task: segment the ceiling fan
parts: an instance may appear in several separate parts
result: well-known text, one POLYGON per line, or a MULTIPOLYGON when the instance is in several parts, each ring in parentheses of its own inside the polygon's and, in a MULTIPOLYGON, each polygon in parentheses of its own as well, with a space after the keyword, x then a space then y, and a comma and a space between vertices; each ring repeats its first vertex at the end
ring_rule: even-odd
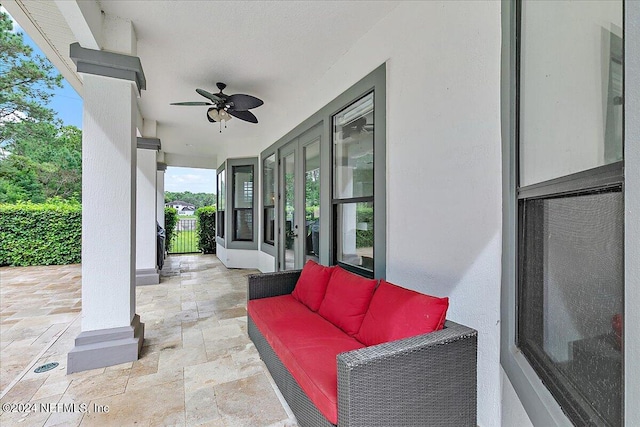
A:
POLYGON ((248 110, 258 107, 263 105, 263 101, 250 95, 242 94, 227 95, 222 92, 226 87, 225 83, 218 82, 216 85, 220 91, 216 94, 214 94, 202 89, 196 89, 196 92, 211 102, 200 101, 171 103, 170 105, 188 106, 213 106, 207 110, 207 119, 211 122, 220 122, 225 121, 225 127, 227 121, 234 117, 252 123, 258 123, 256 116, 248 110))

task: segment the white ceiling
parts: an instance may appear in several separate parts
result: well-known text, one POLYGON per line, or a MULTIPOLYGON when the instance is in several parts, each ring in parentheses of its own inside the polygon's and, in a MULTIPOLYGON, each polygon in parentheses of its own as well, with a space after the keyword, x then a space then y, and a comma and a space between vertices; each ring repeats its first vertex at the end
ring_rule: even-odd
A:
MULTIPOLYGON (((199 158, 223 160, 228 155, 255 155, 282 136, 314 111, 302 113, 304 105, 315 105, 305 100, 306 88, 312 87, 355 42, 374 26, 398 4, 392 1, 152 1, 100 1, 99 6, 108 15, 132 21, 138 39, 137 53, 141 60, 147 81, 147 90, 143 91, 139 106, 144 119, 157 120, 157 136, 161 138, 163 151, 199 158), (169 106, 171 102, 207 100, 194 92, 197 87, 217 93, 215 85, 219 81, 227 83, 226 94, 245 93, 264 99, 264 105, 253 111, 260 123, 252 124, 234 119, 219 134, 219 124, 206 121, 206 107, 169 106)), ((329 100, 340 93, 330 93, 329 100)))

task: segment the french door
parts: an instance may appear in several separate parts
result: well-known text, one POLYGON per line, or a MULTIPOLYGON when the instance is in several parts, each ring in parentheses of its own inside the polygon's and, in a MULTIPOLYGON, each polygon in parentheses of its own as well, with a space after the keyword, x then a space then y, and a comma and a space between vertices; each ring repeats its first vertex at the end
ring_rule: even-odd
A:
POLYGON ((316 126, 293 140, 279 150, 279 222, 278 229, 279 233, 278 264, 280 270, 300 269, 309 258, 318 261, 320 252, 320 161, 321 127, 316 126))

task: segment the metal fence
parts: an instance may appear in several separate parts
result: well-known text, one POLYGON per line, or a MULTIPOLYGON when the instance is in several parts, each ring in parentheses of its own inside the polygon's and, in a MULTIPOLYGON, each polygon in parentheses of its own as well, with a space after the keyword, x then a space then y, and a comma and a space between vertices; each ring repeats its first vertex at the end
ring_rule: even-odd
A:
POLYGON ((197 219, 195 218, 180 218, 177 222, 171 244, 171 249, 169 253, 174 254, 195 253, 200 252, 198 246, 198 241, 196 229, 196 223, 197 219))

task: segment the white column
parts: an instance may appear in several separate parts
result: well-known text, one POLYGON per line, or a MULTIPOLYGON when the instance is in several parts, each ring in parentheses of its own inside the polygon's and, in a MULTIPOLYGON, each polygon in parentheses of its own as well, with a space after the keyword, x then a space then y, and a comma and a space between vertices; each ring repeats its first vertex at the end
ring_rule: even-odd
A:
MULTIPOLYGON (((82 151, 83 163, 82 202, 83 208, 82 231, 82 317, 81 330, 67 359, 67 373, 109 366, 137 360, 144 340, 144 326, 136 312, 136 184, 137 152, 136 126, 138 121, 137 95, 146 88, 146 80, 139 57, 124 54, 84 48, 77 42, 70 45, 70 56, 83 80, 83 130, 82 151)), ((124 35, 133 43, 133 27, 129 21, 116 34, 124 35)), ((133 53, 135 46, 129 46, 126 52, 133 53)))
POLYGON ((136 285, 150 285, 159 283, 159 276, 157 268, 156 247, 156 173, 156 150, 137 148, 137 197, 136 220, 136 285))
POLYGON ((83 180, 82 275, 83 279, 82 290, 83 302, 82 331, 88 331, 129 325, 135 313, 135 247, 136 181, 135 86, 133 82, 86 74, 83 76, 84 86, 83 149, 83 180))
POLYGON ((76 338, 75 347, 68 355, 67 373, 136 360, 142 343, 144 328, 135 312, 136 196, 136 107, 137 87, 132 81, 83 73, 84 102, 82 155, 83 159, 82 202, 83 207, 82 236, 82 333, 76 338))

